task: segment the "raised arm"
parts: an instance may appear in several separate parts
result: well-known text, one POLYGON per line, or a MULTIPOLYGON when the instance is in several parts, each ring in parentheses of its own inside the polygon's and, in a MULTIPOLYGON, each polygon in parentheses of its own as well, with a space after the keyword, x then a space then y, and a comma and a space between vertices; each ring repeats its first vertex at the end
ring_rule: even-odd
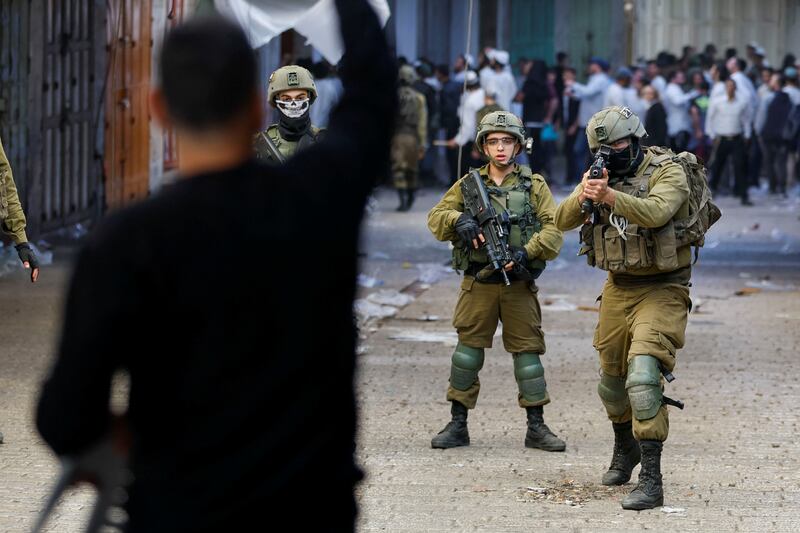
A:
POLYGON ((396 105, 396 65, 389 52, 385 38, 375 13, 366 0, 336 0, 345 52, 339 68, 343 91, 342 98, 332 113, 325 139, 291 160, 285 168, 290 176, 302 176, 308 186, 318 193, 330 189, 346 187, 351 193, 350 198, 363 201, 388 163, 390 139, 393 130, 396 105), (319 173, 320 165, 327 169, 323 176, 319 173))

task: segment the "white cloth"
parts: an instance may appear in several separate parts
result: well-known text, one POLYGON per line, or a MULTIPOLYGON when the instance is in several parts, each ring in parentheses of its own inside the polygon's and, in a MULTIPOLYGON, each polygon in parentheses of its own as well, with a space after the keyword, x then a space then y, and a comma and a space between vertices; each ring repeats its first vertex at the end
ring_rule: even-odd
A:
POLYGON ((667 132, 669 136, 673 136, 682 131, 691 132, 691 120, 689 114, 690 101, 698 95, 697 91, 684 92, 682 88, 676 83, 669 83, 666 88, 662 102, 665 108, 667 115, 667 132))
POLYGON ((788 94, 793 105, 800 105, 800 88, 794 86, 786 85, 782 90, 788 94))
POLYGON ((660 75, 658 75, 650 81, 650 85, 657 90, 661 99, 663 99, 664 95, 667 85, 667 83, 664 77, 660 75))
POLYGON ((740 98, 736 98, 732 101, 727 98, 718 98, 710 102, 708 113, 706 117, 706 133, 712 139, 718 136, 725 136, 744 135, 745 139, 750 139, 752 121, 749 102, 740 98))
MULTIPOLYGON (((294 0, 290 2, 283 0, 214 0, 215 6, 220 12, 238 21, 247 34, 253 48, 259 48, 284 31, 292 28, 307 39, 306 43, 314 47, 332 64, 338 63, 343 53, 343 45, 339 31, 338 13, 333 0, 294 0)), ((384 26, 390 15, 388 0, 368 0, 384 26)))
POLYGON ((517 92, 517 85, 512 73, 507 70, 504 70, 495 74, 493 82, 497 102, 504 110, 511 111, 512 102, 517 92))
POLYGON ((606 91, 612 82, 608 75, 603 72, 592 74, 586 84, 574 83, 571 88, 574 98, 581 100, 578 116, 578 126, 585 127, 592 116, 596 113, 603 109, 606 91))
POLYGON ((742 93, 747 96, 748 105, 750 106, 749 112, 753 117, 758 107, 758 99, 755 87, 749 78, 741 71, 731 74, 731 78, 736 82, 737 89, 737 93, 742 93))
POLYGON ((339 77, 332 77, 330 78, 324 78, 316 81, 317 97, 310 109, 310 119, 312 124, 317 127, 324 128, 328 126, 329 117, 333 108, 339 101, 343 93, 343 87, 339 77))
POLYGON ((455 137, 456 141, 460 146, 475 140, 475 136, 477 132, 477 113, 485 104, 485 94, 484 89, 480 88, 475 90, 466 92, 462 96, 458 115, 461 122, 459 130, 455 137))
POLYGON ((627 107, 631 109, 631 111, 636 112, 639 106, 638 97, 636 90, 630 87, 623 87, 617 83, 613 83, 608 88, 605 96, 604 107, 617 106, 627 107))
POLYGON ((494 79, 497 75, 494 69, 489 66, 484 66, 479 72, 480 83, 483 88, 486 88, 494 79))
POLYGON ((754 123, 754 132, 759 135, 761 134, 766 121, 767 112, 769 105, 774 98, 776 92, 770 91, 760 100, 754 123))

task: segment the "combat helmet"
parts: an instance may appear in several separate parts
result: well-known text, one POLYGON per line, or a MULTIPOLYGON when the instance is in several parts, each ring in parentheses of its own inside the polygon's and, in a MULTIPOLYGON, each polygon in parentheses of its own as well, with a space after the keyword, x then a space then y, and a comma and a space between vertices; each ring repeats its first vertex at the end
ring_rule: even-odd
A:
POLYGON ((487 114, 480 122, 478 126, 475 142, 476 148, 482 155, 486 155, 483 150, 483 143, 484 137, 490 133, 499 132, 504 132, 513 136, 519 141, 520 145, 524 145, 526 131, 522 122, 517 116, 512 113, 505 111, 495 111, 487 114))
POLYGON ((268 102, 272 107, 276 107, 275 100, 278 94, 283 91, 290 90, 307 90, 309 93, 309 104, 313 104, 317 96, 316 86, 311 73, 306 69, 297 65, 288 65, 275 70, 271 75, 268 82, 268 102))
POLYGON ((415 70, 412 66, 408 65, 404 65, 399 68, 398 75, 398 80, 403 84, 407 85, 411 85, 418 80, 418 76, 415 70))
POLYGON ((619 140, 631 136, 640 139, 648 135, 639 117, 627 107, 617 106, 611 106, 603 109, 592 116, 587 125, 586 132, 589 147, 592 152, 596 151, 602 144, 610 145, 619 140))

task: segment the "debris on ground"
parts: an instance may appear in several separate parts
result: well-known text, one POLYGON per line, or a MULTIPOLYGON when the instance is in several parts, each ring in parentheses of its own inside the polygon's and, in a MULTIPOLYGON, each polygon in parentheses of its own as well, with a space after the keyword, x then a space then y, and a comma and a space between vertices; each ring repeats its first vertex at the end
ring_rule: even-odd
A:
POLYGON ((372 288, 383 285, 384 281, 368 275, 361 273, 359 273, 357 277, 357 284, 362 287, 367 288, 372 288))
POLYGON ((364 322, 374 318, 378 319, 392 317, 397 313, 398 309, 392 306, 386 306, 371 302, 365 299, 357 299, 354 303, 354 311, 360 320, 364 322))
POLYGON ((537 487, 528 487, 520 491, 517 501, 543 501, 562 504, 579 508, 583 504, 593 500, 607 500, 616 498, 630 492, 630 486, 604 486, 589 482, 581 482, 569 479, 564 479, 556 482, 547 482, 549 486, 537 487))
POLYGON ((450 346, 455 346, 458 342, 458 334, 454 331, 429 331, 417 329, 396 329, 397 332, 389 335, 388 338, 392 340, 411 342, 424 342, 441 343, 450 346))
POLYGON ((758 281, 749 281, 745 283, 746 287, 749 288, 758 289, 763 291, 784 292, 789 292, 797 290, 797 286, 790 284, 783 285, 770 281, 769 278, 763 278, 758 281))
POLYGON ((546 298, 541 301, 542 306, 546 307, 550 311, 573 311, 577 309, 577 305, 570 302, 565 299, 561 298, 554 299, 546 298))
POLYGON ((452 267, 436 263, 417 263, 418 275, 417 280, 426 284, 434 284, 440 281, 454 272, 452 267))
POLYGON ((675 507, 664 506, 660 509, 663 513, 672 514, 685 513, 686 509, 685 508, 675 507))
POLYGON ((408 294, 404 294, 394 289, 383 289, 370 294, 365 298, 370 302, 384 306, 404 307, 413 301, 414 297, 408 294))

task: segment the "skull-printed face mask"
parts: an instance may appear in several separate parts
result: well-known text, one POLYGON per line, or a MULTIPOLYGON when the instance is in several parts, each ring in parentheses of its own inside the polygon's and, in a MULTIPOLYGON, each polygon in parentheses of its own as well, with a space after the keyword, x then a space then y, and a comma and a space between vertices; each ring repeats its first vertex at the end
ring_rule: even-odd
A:
POLYGON ((277 107, 286 117, 294 119, 302 117, 309 109, 309 98, 307 97, 291 100, 285 100, 277 99, 275 102, 277 107))

